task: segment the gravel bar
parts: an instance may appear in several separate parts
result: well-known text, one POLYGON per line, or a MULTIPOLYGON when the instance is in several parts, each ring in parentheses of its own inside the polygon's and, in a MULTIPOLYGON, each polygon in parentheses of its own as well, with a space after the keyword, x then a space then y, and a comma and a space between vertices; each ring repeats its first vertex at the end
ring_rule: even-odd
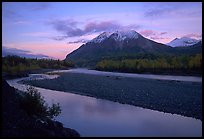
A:
POLYGON ((60 77, 53 79, 38 80, 22 81, 24 83, 43 88, 54 90, 67 92, 80 94, 97 98, 109 100, 125 104, 128 104, 141 107, 159 111, 191 117, 202 120, 202 82, 189 82, 177 81, 165 80, 153 79, 137 78, 133 78, 117 76, 104 76, 87 74, 79 73, 62 73, 60 77))

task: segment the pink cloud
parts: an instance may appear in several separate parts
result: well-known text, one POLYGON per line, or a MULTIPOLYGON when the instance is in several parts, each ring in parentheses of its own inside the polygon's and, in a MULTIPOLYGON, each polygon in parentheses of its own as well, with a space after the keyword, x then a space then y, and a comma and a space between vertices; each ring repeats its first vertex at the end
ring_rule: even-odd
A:
POLYGON ((161 32, 160 35, 168 34, 167 33, 167 32, 161 32))
POLYGON ((184 35, 183 37, 187 37, 191 38, 200 39, 202 38, 202 34, 191 33, 191 34, 184 35))
POLYGON ((115 21, 111 20, 107 20, 98 22, 94 21, 91 22, 87 21, 85 25, 84 23, 84 27, 81 27, 77 24, 80 22, 70 19, 66 20, 55 20, 47 23, 52 26, 53 26, 55 30, 63 34, 63 36, 59 36, 52 38, 52 39, 60 41, 70 37, 80 37, 86 35, 92 34, 94 33, 98 33, 106 31, 113 31, 123 29, 136 29, 140 28, 140 25, 131 24, 127 25, 123 25, 115 21))
POLYGON ((156 32, 152 30, 142 30, 144 31, 140 31, 140 35, 141 34, 147 37, 149 36, 156 35, 156 32))
POLYGON ((152 40, 157 41, 162 43, 166 43, 169 42, 170 38, 166 37, 163 36, 167 34, 167 32, 162 32, 151 30, 143 30, 139 32, 141 33, 140 34, 152 40))
POLYGON ((121 24, 120 26, 119 24, 114 22, 115 21, 104 21, 99 23, 93 22, 88 23, 85 27, 85 31, 88 32, 92 32, 92 31, 96 32, 109 30, 113 29, 113 30, 121 28, 121 24))
POLYGON ((53 58, 63 60, 66 56, 69 53, 80 47, 80 44, 68 44, 61 42, 51 41, 53 42, 35 42, 37 43, 31 42, 27 42, 15 43, 11 45, 7 44, 5 44, 7 47, 12 48, 16 48, 27 51, 30 51, 31 54, 39 54, 46 55, 53 58))
POLYGON ((156 37, 149 37, 154 40, 158 40, 165 39, 164 37, 160 37, 154 36, 156 37))

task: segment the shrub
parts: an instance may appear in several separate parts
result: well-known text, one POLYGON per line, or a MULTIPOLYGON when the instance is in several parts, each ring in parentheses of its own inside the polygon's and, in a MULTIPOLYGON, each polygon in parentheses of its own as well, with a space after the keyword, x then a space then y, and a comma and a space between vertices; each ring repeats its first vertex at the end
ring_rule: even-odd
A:
POLYGON ((48 117, 52 119, 53 118, 57 116, 61 113, 61 109, 59 103, 55 104, 53 102, 52 107, 49 107, 48 110, 48 117))
POLYGON ((45 101, 43 96, 38 92, 38 90, 33 87, 29 86, 31 87, 28 87, 26 92, 24 96, 21 101, 20 105, 28 114, 29 115, 34 115, 39 117, 40 118, 46 117, 51 119, 57 116, 61 113, 61 109, 59 105, 59 103, 55 104, 53 103, 51 107, 48 107, 48 105, 45 101))

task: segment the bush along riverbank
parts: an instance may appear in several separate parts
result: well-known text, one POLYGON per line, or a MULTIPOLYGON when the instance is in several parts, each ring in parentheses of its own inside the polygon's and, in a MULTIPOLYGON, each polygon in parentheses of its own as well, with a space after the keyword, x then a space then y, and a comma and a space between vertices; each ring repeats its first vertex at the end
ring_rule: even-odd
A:
POLYGON ((3 79, 2 84, 2 136, 5 137, 80 137, 79 133, 73 129, 69 128, 65 128, 62 123, 53 120, 54 117, 59 115, 61 111, 60 106, 59 104, 54 104, 50 107, 49 108, 43 98, 37 90, 33 88, 28 88, 27 92, 22 92, 17 90, 12 87, 10 87, 8 83, 3 79))

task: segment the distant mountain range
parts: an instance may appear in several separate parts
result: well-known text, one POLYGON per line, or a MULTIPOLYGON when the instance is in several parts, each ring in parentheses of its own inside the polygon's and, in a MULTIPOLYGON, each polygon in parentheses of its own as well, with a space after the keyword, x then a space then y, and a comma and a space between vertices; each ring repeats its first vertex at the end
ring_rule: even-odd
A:
POLYGON ((53 58, 46 55, 40 54, 33 54, 29 51, 27 50, 23 50, 14 48, 10 48, 3 46, 2 47, 2 57, 4 57, 10 55, 16 55, 21 57, 30 58, 45 59, 43 58, 48 59, 53 59, 53 58))
POLYGON ((174 47, 180 47, 191 46, 201 41, 199 40, 198 40, 186 37, 181 37, 183 38, 178 39, 180 38, 176 38, 170 42, 165 45, 168 45, 174 47))
MULTIPOLYGON (((71 53, 67 55, 65 60, 70 60, 79 65, 83 66, 83 64, 91 63, 95 63, 100 60, 112 57, 120 57, 131 56, 133 57, 140 54, 152 54, 156 55, 175 54, 192 54, 201 53, 202 51, 202 45, 201 41, 195 42, 197 41, 193 40, 191 47, 180 48, 176 47, 171 47, 171 44, 177 44, 174 42, 180 42, 182 40, 186 40, 184 39, 178 39, 179 41, 176 39, 167 45, 153 41, 144 37, 135 31, 133 30, 128 30, 126 31, 104 32, 95 38, 85 44, 84 44, 77 49, 71 53), (194 48, 193 45, 197 45, 194 48)), ((190 40, 189 43, 190 45, 190 40)))

